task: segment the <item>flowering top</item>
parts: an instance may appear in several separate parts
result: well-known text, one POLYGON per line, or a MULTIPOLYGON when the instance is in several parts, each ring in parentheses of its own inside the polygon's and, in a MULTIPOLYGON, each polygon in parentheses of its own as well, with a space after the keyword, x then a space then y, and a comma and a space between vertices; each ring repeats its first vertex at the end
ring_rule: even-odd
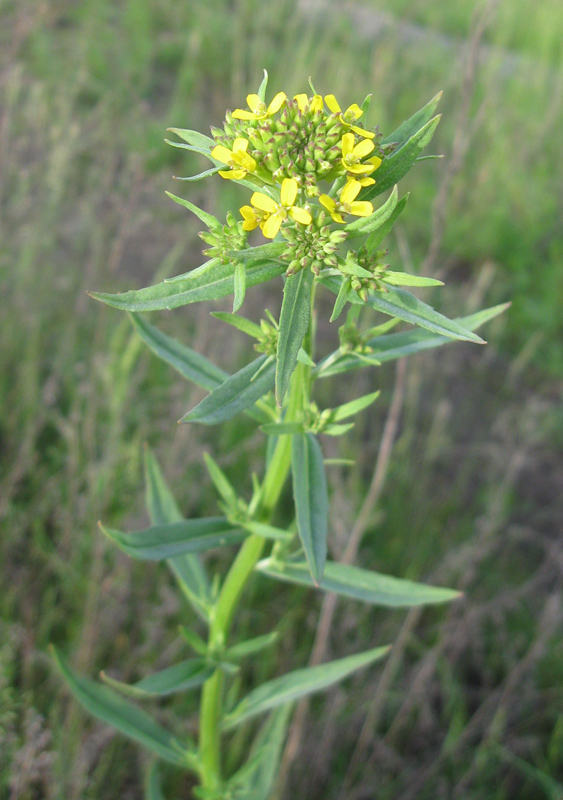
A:
POLYGON ((279 91, 268 106, 265 104, 257 94, 250 94, 246 97, 248 106, 251 110, 236 109, 232 114, 234 119, 247 120, 264 120, 272 116, 279 111, 286 99, 286 94, 279 91))
POLYGON ((247 153, 249 141, 241 137, 237 137, 234 141, 232 151, 222 145, 217 145, 211 152, 211 156, 219 161, 228 165, 232 169, 226 170, 220 170, 219 173, 223 178, 237 180, 245 177, 247 173, 255 170, 257 165, 256 161, 247 153))
POLYGON ((366 130, 353 124, 363 115, 362 109, 356 104, 351 104, 344 113, 341 113, 341 109, 334 95, 330 94, 325 96, 325 101, 327 106, 333 113, 338 114, 342 124, 349 128, 355 133, 362 137, 371 139, 375 137, 375 133, 366 130))
POLYGON ((298 191, 298 186, 295 180, 286 178, 282 181, 280 203, 276 203, 271 197, 256 191, 251 198, 251 203, 254 208, 247 206, 241 207, 241 213, 244 219, 243 228, 250 231, 259 225, 265 237, 273 239, 279 231, 283 220, 289 217, 302 224, 309 225, 313 219, 310 212, 303 208, 294 205, 298 191))

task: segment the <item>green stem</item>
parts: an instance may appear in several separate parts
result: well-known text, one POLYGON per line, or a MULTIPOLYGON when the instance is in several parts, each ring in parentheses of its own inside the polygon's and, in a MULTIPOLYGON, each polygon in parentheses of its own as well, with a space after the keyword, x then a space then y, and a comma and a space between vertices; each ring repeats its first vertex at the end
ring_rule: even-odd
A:
MULTIPOLYGON (((263 537, 252 535, 246 539, 229 570, 218 598, 210 621, 209 650, 211 654, 220 653, 225 647, 233 617, 242 593, 252 574, 266 543, 263 537)), ((207 788, 218 788, 221 783, 221 735, 222 699, 224 683, 224 674, 219 668, 203 686, 200 720, 200 756, 202 785, 207 788)), ((281 494, 291 466, 291 437, 286 435, 279 437, 264 479, 259 507, 255 516, 264 521, 269 521, 281 494)), ((293 421, 309 401, 309 367, 298 363, 292 379, 286 420, 293 421)))

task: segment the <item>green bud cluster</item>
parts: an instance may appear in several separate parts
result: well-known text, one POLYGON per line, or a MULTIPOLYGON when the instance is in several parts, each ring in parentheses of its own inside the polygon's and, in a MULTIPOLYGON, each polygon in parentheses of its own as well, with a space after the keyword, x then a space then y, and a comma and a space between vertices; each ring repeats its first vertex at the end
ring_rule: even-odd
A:
MULTIPOLYGON (((260 320, 260 328, 262 332, 262 337, 255 343, 254 348, 257 352, 261 352, 269 356, 276 356, 277 351, 278 335, 279 335, 277 323, 273 317, 271 317, 271 324, 265 320, 260 320)), ((268 310, 266 313, 269 314, 268 310)))
POLYGON ((338 332, 340 343, 340 347, 341 351, 350 353, 352 352, 361 355, 368 355, 373 353, 373 348, 367 344, 368 338, 371 338, 371 331, 368 332, 369 337, 360 332, 355 322, 347 322, 339 328, 338 332))
POLYGON ((283 227, 282 234, 289 244, 281 257, 290 262, 286 274, 291 275, 301 270, 310 267, 317 276, 323 267, 336 268, 338 263, 336 253, 339 245, 344 242, 348 235, 345 230, 332 230, 327 222, 327 217, 322 211, 309 226, 294 225, 283 227))
POLYGON ((226 217, 226 225, 213 227, 208 231, 198 233, 201 239, 212 246, 202 252, 211 257, 219 258, 224 265, 232 259, 227 254, 232 251, 240 250, 245 248, 248 234, 243 230, 242 221, 237 221, 230 210, 226 217))
POLYGON ((369 254, 364 245, 357 253, 351 251, 346 255, 359 266, 371 273, 371 277, 362 277, 355 275, 351 275, 351 287, 365 303, 367 300, 370 289, 382 292, 387 292, 388 290, 384 283, 384 275, 389 265, 381 263, 381 259, 388 255, 388 250, 380 250, 369 254))

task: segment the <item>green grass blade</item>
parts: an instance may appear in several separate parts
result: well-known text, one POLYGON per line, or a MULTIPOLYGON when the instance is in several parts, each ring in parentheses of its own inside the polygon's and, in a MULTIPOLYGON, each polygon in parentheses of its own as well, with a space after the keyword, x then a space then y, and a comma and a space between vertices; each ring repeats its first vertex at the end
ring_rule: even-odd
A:
MULTIPOLYGON (((137 312, 142 311, 169 310, 197 302, 215 300, 234 294, 234 275, 235 267, 234 263, 222 264, 219 259, 213 259, 200 267, 186 274, 143 289, 130 291, 120 294, 110 294, 95 292, 89 293, 92 297, 117 309, 137 312)), ((283 274, 287 265, 274 262, 262 262, 246 267, 246 286, 251 287, 283 274)))
POLYGON ((134 684, 127 684, 112 678, 103 672, 101 674, 102 679, 105 683, 123 694, 135 698, 142 699, 165 696, 199 687, 214 673, 215 667, 203 659, 190 659, 174 665, 147 677, 134 684))
POLYGON ((306 268, 287 278, 285 285, 280 318, 275 380, 276 392, 276 401, 280 406, 287 391, 292 374, 297 362, 297 357, 308 329, 310 316, 311 292, 314 276, 311 270, 306 268))
POLYGON ((350 675, 382 658, 388 651, 390 647, 379 647, 363 653, 340 659, 314 667, 297 670, 267 682, 250 692, 233 710, 225 719, 223 729, 228 730, 255 716, 310 694, 326 689, 350 675))
MULTIPOLYGON (((392 607, 411 607, 428 604, 439 604, 459 598, 461 594, 456 591, 444 588, 430 586, 381 574, 354 566, 344 565, 328 561, 325 566, 324 575, 318 587, 325 591, 336 593, 350 598, 377 605, 392 607)), ((271 558, 258 562, 257 569, 270 577, 287 582, 310 586, 314 586, 306 562, 281 562, 271 558)))
POLYGON ((186 378, 201 387, 211 391, 226 380, 229 374, 215 365, 203 356, 164 333, 137 314, 131 312, 129 315, 135 331, 156 356, 170 365, 186 378))
POLYGON ((266 363, 268 357, 263 355, 244 367, 215 389, 193 409, 181 418, 181 423, 196 422, 207 425, 214 425, 230 419, 242 411, 250 408, 266 394, 274 388, 274 380, 275 368, 273 358, 270 362, 266 363))
POLYGON ((190 755, 180 741, 156 722, 151 716, 124 699, 111 689, 89 679, 78 676, 73 672, 60 654, 51 645, 51 651, 57 665, 72 693, 82 706, 92 715, 113 727, 129 738, 133 739, 167 762, 186 767, 190 760, 190 755))
POLYGON ((143 530, 127 534, 117 530, 106 528, 100 524, 102 532, 128 555, 139 560, 157 560, 168 559, 182 553, 193 553, 240 542, 245 538, 246 533, 230 523, 223 517, 210 517, 167 524, 154 525, 143 530))
POLYGON ((321 448, 314 434, 295 434, 292 439, 292 467, 293 493, 295 502, 298 533, 304 549, 307 561, 314 582, 317 586, 322 577, 327 553, 328 514, 328 497, 325 470, 321 448))

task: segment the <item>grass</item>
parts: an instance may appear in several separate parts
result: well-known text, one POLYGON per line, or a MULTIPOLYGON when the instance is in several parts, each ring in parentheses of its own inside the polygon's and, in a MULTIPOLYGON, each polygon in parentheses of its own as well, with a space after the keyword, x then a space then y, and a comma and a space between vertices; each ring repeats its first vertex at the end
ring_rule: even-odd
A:
MULTIPOLYGON (((117 291, 198 266, 198 227, 163 196, 164 188, 180 193, 169 177, 198 167, 161 143, 166 126, 205 128, 257 86, 262 67, 269 68, 272 86, 299 91, 310 73, 321 92, 334 91, 342 104, 374 91, 371 118, 387 131, 441 88, 445 91, 436 151, 457 154, 459 164, 423 162, 407 183, 412 195, 390 258, 416 270, 436 245, 432 270, 447 275, 448 288, 432 301, 454 314, 511 297, 511 313, 488 329, 489 347, 483 352, 455 344, 440 359, 426 354, 408 364, 403 420, 381 503, 365 535, 360 561, 380 571, 464 587, 467 599, 445 611, 428 611, 414 619, 342 604, 330 647, 335 654, 403 637, 384 701, 375 709, 372 684, 365 677, 314 706, 288 792, 336 799, 347 780, 346 800, 372 798, 445 797, 535 800, 563 778, 561 683, 560 455, 561 300, 561 163, 558 136, 562 121, 561 40, 563 13, 558 3, 539 1, 531 18, 523 2, 502 3, 485 30, 472 82, 463 59, 482 6, 466 2, 449 7, 413 0, 369 5, 403 22, 374 43, 335 2, 319 17, 309 17, 290 3, 266 4, 251 0, 220 4, 94 0, 45 4, 0 2, 0 265, 2 334, 0 400, 2 558, 0 643, 0 798, 138 798, 145 761, 136 748, 91 721, 68 699, 45 653, 50 640, 72 654, 76 668, 93 676, 102 667, 127 680, 169 663, 180 654, 174 627, 185 614, 161 569, 130 564, 97 534, 96 521, 133 529, 142 517, 142 442, 155 446, 185 512, 213 509, 214 497, 201 472, 201 449, 209 447, 232 476, 260 462, 259 443, 235 425, 215 434, 172 424, 198 396, 142 349, 123 318, 87 299, 85 289, 117 291), (349 771, 366 714, 372 722, 369 744, 349 771), (405 38, 405 24, 418 26, 419 38, 405 38), (514 757, 533 766, 524 774, 514 757)), ((394 380, 393 367, 358 375, 357 393, 378 381, 384 399, 343 444, 344 455, 360 456, 357 470, 333 469, 333 552, 339 554, 369 480, 394 380)), ((264 611, 244 613, 239 629, 262 630, 275 615, 285 636, 253 677, 264 678, 307 662, 319 601, 304 605, 300 589, 282 588, 273 598, 264 580, 252 589, 264 611)), ((205 309, 190 308, 157 321, 225 366, 245 361, 243 341, 218 341, 205 309)), ((209 208, 224 210, 237 200, 212 181, 189 194, 209 208)), ((162 706, 163 719, 194 709, 188 696, 162 706)), ((190 796, 173 772, 166 777, 167 796, 190 796)), ((330 381, 326 397, 350 395, 338 382, 330 381)), ((274 309, 278 296, 256 292, 256 298, 274 309)))

